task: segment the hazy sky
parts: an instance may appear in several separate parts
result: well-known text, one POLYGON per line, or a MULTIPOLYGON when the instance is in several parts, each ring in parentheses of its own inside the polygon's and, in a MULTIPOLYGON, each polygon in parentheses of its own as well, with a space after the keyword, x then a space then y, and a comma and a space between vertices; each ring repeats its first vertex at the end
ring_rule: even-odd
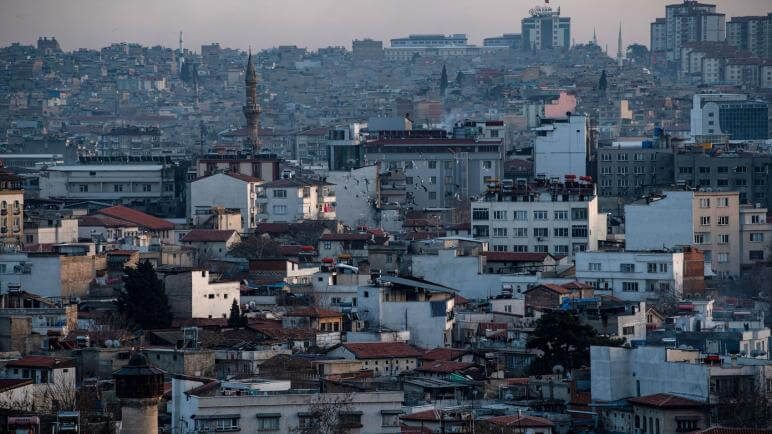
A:
MULTIPOLYGON (((279 45, 296 45, 312 49, 332 45, 351 46, 351 39, 368 37, 382 40, 388 46, 388 39, 412 33, 467 33, 471 43, 481 44, 482 38, 507 33, 520 33, 520 19, 535 5, 544 4, 541 0, 120 0, 0 0, 0 45, 4 46, 16 41, 31 44, 40 36, 56 36, 65 51, 82 47, 99 48, 120 41, 176 47, 180 29, 184 32, 185 46, 198 52, 202 43, 219 42, 223 47, 244 48, 267 48, 279 45)), ((572 36, 578 43, 592 39, 593 28, 597 29, 600 45, 607 44, 610 54, 616 52, 618 24, 622 21, 624 46, 636 41, 648 45, 649 22, 664 15, 664 6, 681 0, 550 0, 551 7, 561 6, 562 15, 572 17, 572 36)), ((727 20, 733 16, 766 14, 772 10, 770 0, 715 0, 719 11, 727 14, 727 20)))

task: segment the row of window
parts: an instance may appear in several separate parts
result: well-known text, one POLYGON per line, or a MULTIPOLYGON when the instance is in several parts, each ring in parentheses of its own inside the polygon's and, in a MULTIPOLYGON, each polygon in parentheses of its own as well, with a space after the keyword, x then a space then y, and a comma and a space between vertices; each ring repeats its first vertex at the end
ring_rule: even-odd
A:
MULTIPOLYGON (((553 220, 560 221, 568 221, 570 216, 571 220, 587 220, 588 213, 587 208, 572 208, 569 215, 569 210, 563 210, 553 211, 552 216, 553 220)), ((472 220, 490 220, 490 210, 487 208, 472 208, 472 220)), ((532 219, 535 221, 545 221, 549 220, 550 211, 542 210, 532 211, 532 219)), ((513 211, 512 218, 515 221, 528 221, 529 211, 513 211)), ((508 220, 508 211, 502 210, 493 210, 493 220, 503 221, 508 220)))
MULTIPOLYGON (((748 166, 736 166, 731 168, 731 170, 729 166, 716 166, 716 173, 722 174, 726 174, 730 172, 737 173, 748 173, 748 166)), ((680 174, 690 174, 694 173, 694 168, 690 166, 680 166, 678 169, 680 174)), ((711 167, 707 166, 698 166, 697 170, 699 174, 711 174, 711 167)), ((753 166, 753 173, 766 173, 767 171, 766 166, 753 166)))
MULTIPOLYGON (((667 273, 669 269, 669 263, 665 263, 649 262, 647 265, 647 273, 667 273)), ((632 263, 620 263, 619 266, 619 271, 626 273, 632 273, 636 272, 636 264, 632 263)), ((589 271, 603 271, 602 263, 594 262, 589 262, 588 267, 589 271)))
MULTIPOLYGON (((696 232, 694 235, 694 244, 707 244, 711 243, 710 233, 706 232, 696 232)), ((730 241, 730 234, 718 234, 717 244, 728 244, 730 241)), ((758 233, 756 237, 761 236, 761 240, 763 241, 763 233, 758 233)), ((755 241, 752 238, 751 241, 755 241)))
MULTIPOLYGON (((568 254, 570 250, 568 245, 553 245, 552 253, 559 254, 568 254)), ((513 245, 511 251, 517 253, 525 253, 529 252, 529 245, 513 245)), ((509 246, 507 245, 494 244, 491 249, 495 252, 509 252, 509 246)), ((540 253, 549 253, 549 245, 534 245, 533 252, 540 253)), ((573 243, 573 253, 586 251, 586 244, 582 243, 573 243)))
MULTIPOLYGON (((153 192, 153 184, 141 184, 141 192, 153 192)), ((89 192, 89 184, 79 184, 78 190, 82 193, 89 192)), ((124 192, 124 184, 114 184, 113 187, 114 192, 124 192)), ((164 191, 173 191, 173 185, 168 183, 164 185, 164 191)))
MULTIPOLYGON (((717 220, 717 224, 720 226, 724 226, 729 225, 729 216, 719 216, 717 220)), ((711 224, 711 216, 701 216, 700 219, 700 225, 703 226, 710 226, 711 224)))
MULTIPOLYGON (((571 225, 570 232, 572 238, 585 238, 588 236, 589 232, 587 225, 571 225)), ((559 227, 557 228, 553 228, 553 237, 558 238, 569 238, 569 227, 559 227)), ((517 238, 521 238, 528 237, 528 228, 522 227, 517 227, 512 229, 511 236, 517 238)), ((549 238, 549 228, 532 228, 532 233, 534 237, 545 238, 549 238)), ((509 232, 508 228, 500 227, 493 227, 493 237, 496 238, 508 237, 509 232)), ((485 226, 476 226, 483 229, 485 226)))
MULTIPOLYGON (((728 207, 729 205, 729 198, 727 197, 721 197, 716 200, 716 206, 719 207, 728 207)), ((700 208, 710 208, 711 206, 711 198, 700 198, 699 205, 700 203, 700 208)))

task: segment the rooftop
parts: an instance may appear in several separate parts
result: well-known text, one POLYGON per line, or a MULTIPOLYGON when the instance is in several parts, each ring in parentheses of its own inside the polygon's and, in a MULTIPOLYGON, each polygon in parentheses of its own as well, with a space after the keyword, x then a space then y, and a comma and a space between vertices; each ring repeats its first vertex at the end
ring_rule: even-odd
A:
POLYGON ((62 368, 75 367, 75 360, 70 358, 63 358, 44 356, 27 356, 7 363, 6 366, 11 367, 28 367, 39 368, 58 369, 62 368))
POLYGON ((352 343, 344 344, 343 347, 350 351, 359 359, 394 358, 421 357, 422 351, 406 343, 400 342, 375 342, 373 343, 352 343))
POLYGON ((198 229, 193 229, 181 239, 184 242, 225 242, 231 239, 236 232, 235 230, 198 229))
POLYGON ((96 214, 104 215, 133 223, 141 227, 156 231, 174 229, 174 224, 168 221, 121 205, 111 207, 102 209, 96 212, 96 214))

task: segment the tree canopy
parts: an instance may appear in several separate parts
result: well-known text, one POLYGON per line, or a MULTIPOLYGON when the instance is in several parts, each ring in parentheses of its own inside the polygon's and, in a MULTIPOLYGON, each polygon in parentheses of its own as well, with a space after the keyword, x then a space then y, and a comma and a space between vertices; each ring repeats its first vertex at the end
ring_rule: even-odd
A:
POLYGON ((247 325, 247 320, 246 316, 242 313, 238 303, 235 298, 233 301, 228 319, 228 327, 242 327, 247 325))
POLYGON ((597 331, 590 325, 582 322, 579 317, 570 312, 562 311, 552 311, 547 313, 538 320, 535 330, 531 335, 527 344, 528 348, 540 350, 542 354, 535 359, 531 366, 531 373, 536 374, 545 374, 552 373, 555 366, 559 365, 566 371, 590 365, 590 346, 618 346, 624 344, 624 339, 613 339, 598 335, 597 331))
POLYGON ((128 267, 124 268, 124 288, 120 291, 116 303, 118 309, 121 314, 144 329, 167 328, 171 325, 171 310, 163 284, 158 277, 155 270, 149 260, 141 263, 135 268, 128 267))

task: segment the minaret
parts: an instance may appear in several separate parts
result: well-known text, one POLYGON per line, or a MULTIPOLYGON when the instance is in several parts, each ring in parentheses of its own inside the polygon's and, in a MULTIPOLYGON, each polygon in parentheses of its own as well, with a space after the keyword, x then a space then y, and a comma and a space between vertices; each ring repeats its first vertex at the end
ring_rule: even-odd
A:
POLYGON ((620 68, 623 66, 622 41, 622 31, 621 20, 619 26, 618 42, 617 61, 618 65, 620 68))
POLYGON ((179 41, 178 62, 178 72, 181 73, 183 64, 184 62, 184 56, 183 37, 183 33, 184 32, 180 31, 179 36, 179 41))
POLYGON ((257 102, 257 75, 252 60, 251 49, 250 49, 247 63, 245 76, 246 92, 246 103, 243 110, 247 123, 247 131, 248 135, 245 145, 245 151, 256 155, 260 152, 259 135, 259 115, 261 111, 259 104, 257 102))
POLYGON ((598 44, 596 33, 596 29, 594 27, 593 32, 593 41, 592 39, 593 44, 597 46, 598 44))
POLYGON ((131 357, 127 365, 114 373, 116 395, 120 399, 122 416, 120 434, 142 434, 158 432, 158 405, 164 389, 164 371, 149 365, 146 357, 140 353, 135 353, 131 357))

